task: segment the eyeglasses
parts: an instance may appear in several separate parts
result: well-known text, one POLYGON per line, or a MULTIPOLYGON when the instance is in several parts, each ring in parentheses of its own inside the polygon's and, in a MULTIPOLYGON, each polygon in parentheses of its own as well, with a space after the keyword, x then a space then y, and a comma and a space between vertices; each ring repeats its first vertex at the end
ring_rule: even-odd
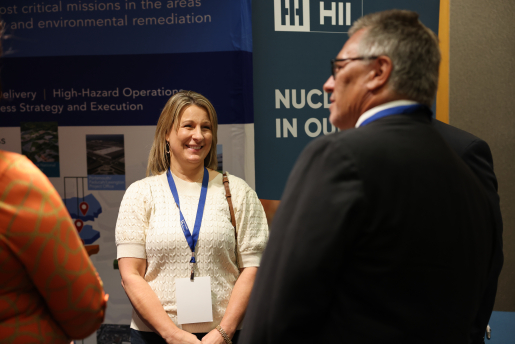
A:
POLYGON ((380 56, 371 56, 369 57, 357 57, 353 58, 335 59, 331 59, 331 73, 334 79, 336 79, 336 75, 339 70, 345 66, 341 66, 335 65, 335 62, 356 61, 354 60, 365 60, 376 59, 380 56))

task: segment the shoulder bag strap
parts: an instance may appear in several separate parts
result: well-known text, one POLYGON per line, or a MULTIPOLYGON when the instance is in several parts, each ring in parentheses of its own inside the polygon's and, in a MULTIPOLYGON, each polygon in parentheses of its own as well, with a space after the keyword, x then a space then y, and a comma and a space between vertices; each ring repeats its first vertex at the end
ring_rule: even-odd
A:
POLYGON ((229 207, 231 219, 231 222, 235 230, 235 237, 237 240, 236 224, 234 210, 232 203, 228 177, 227 178, 227 173, 223 173, 223 182, 225 189, 226 193, 226 197, 229 207))

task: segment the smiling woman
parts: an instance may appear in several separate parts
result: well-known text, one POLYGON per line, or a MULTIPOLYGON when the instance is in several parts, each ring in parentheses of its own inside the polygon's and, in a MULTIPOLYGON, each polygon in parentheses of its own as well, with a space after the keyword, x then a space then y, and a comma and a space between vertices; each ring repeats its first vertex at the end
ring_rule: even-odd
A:
POLYGON ((218 122, 215 109, 205 97, 192 91, 180 91, 169 99, 160 116, 149 158, 146 178, 131 185, 123 198, 116 227, 117 254, 123 286, 134 308, 131 326, 131 343, 201 343, 237 343, 239 332, 262 253, 268 237, 268 226, 263 208, 255 192, 241 179, 234 176, 217 172, 217 156, 216 151, 218 122), (194 306, 181 308, 191 300, 205 300, 205 308, 194 306), (230 209, 228 199, 231 199, 235 209, 230 209), (192 294, 192 289, 201 291, 192 294), (230 194, 226 192, 230 183, 230 194))

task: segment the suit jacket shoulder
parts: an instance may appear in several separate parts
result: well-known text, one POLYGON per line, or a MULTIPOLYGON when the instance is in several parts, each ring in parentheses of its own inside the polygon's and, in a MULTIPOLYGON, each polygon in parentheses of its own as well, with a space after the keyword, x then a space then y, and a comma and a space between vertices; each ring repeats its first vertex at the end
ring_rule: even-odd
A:
POLYGON ((477 145, 479 149, 483 151, 485 157, 492 163, 492 159, 489 146, 485 141, 470 133, 435 119, 431 120, 433 126, 444 139, 459 156, 463 158, 467 153, 477 145))

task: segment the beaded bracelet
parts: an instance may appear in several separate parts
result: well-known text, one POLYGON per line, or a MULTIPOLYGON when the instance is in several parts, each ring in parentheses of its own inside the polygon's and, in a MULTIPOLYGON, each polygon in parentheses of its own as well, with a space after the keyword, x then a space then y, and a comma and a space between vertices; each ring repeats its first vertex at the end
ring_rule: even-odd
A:
POLYGON ((218 331, 222 336, 223 337, 226 344, 232 344, 232 342, 231 340, 223 329, 219 324, 216 328, 218 331))

